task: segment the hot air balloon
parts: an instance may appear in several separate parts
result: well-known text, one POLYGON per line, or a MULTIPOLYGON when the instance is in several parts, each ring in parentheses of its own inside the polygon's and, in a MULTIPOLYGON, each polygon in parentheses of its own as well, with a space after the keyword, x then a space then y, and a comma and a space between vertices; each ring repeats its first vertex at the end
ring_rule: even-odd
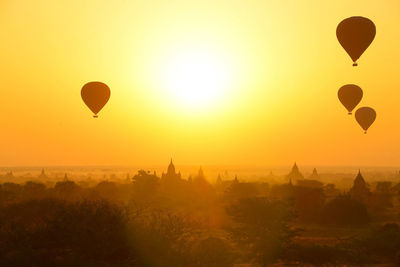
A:
POLYGON ((340 101, 343 105, 348 111, 348 114, 350 115, 352 114, 352 110, 359 104, 363 96, 363 92, 361 88, 359 86, 352 84, 348 84, 341 87, 338 92, 338 97, 340 101))
POLYGON ((356 62, 373 41, 376 34, 376 28, 374 23, 369 19, 364 17, 356 16, 345 19, 337 25, 336 33, 338 41, 345 50, 349 55, 354 62, 353 66, 357 66, 357 62, 356 62))
POLYGON ((376 114, 375 110, 369 107, 360 107, 355 113, 355 117, 357 121, 364 131, 365 135, 366 134, 368 129, 376 119, 376 114))
POLYGON ((101 82, 89 82, 82 87, 81 92, 81 96, 84 102, 94 114, 94 118, 98 117, 98 113, 105 105, 108 101, 110 97, 110 88, 105 84, 101 82))

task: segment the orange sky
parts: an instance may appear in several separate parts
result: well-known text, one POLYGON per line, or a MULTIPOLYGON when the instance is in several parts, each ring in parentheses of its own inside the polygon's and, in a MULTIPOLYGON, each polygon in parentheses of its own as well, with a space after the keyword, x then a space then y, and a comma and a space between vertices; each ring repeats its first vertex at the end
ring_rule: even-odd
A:
POLYGON ((204 0, 78 1, 39 1, 1 0, 0 5, 0 81, 2 94, 0 100, 0 165, 138 165, 165 164, 172 155, 178 164, 287 165, 295 161, 305 165, 400 165, 400 109, 397 104, 400 97, 399 65, 400 57, 400 2, 395 0, 325 1, 204 0), (352 67, 351 60, 336 40, 335 28, 342 19, 357 15, 368 17, 377 25, 376 39, 361 58, 357 68, 352 67), (181 82, 172 71, 182 60, 203 60, 213 67, 218 66, 219 79, 223 73, 224 79, 215 85, 212 78, 195 77, 189 72, 183 85, 194 92, 202 86, 217 86, 203 102, 189 105, 182 97, 182 92, 170 89, 181 82), (358 84, 365 92, 360 106, 372 106, 377 112, 377 120, 366 135, 337 100, 337 89, 347 83, 358 84), (112 89, 110 101, 95 120, 80 98, 80 89, 87 81, 103 81, 112 89), (179 81, 169 81, 170 76, 179 81))

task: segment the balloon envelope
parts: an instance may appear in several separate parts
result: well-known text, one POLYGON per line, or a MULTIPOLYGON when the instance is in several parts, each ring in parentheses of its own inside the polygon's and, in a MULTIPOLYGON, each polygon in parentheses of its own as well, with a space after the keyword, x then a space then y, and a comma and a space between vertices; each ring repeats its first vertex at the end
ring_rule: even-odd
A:
POLYGON ((357 16, 345 19, 337 25, 336 33, 338 41, 345 50, 349 55, 354 62, 353 66, 357 66, 356 62, 373 41, 375 37, 376 33, 376 28, 374 23, 370 19, 363 17, 357 16))
POLYGON ((363 92, 361 88, 359 86, 352 84, 348 84, 341 87, 338 92, 338 97, 340 101, 343 105, 348 111, 348 114, 350 115, 352 114, 352 110, 359 104, 363 96, 363 92))
POLYGON ((89 82, 82 87, 81 92, 81 96, 84 102, 94 114, 95 119, 97 117, 97 113, 103 108, 108 101, 110 97, 110 91, 109 87, 105 84, 100 82, 89 82))
POLYGON ((355 113, 355 117, 357 121, 362 128, 365 132, 366 133, 369 127, 372 125, 376 118, 376 114, 375 110, 369 107, 360 107, 355 113))

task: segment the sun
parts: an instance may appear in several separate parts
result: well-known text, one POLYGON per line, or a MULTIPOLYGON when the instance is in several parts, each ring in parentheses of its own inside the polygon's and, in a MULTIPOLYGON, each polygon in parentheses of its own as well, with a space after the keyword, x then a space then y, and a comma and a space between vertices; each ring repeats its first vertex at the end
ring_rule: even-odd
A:
POLYGON ((183 107, 187 110, 194 110, 207 109, 219 104, 223 104, 233 89, 233 84, 234 72, 232 66, 224 55, 210 49, 188 49, 182 50, 168 56, 162 70, 162 86, 164 91, 168 98, 173 101, 176 105, 183 107))

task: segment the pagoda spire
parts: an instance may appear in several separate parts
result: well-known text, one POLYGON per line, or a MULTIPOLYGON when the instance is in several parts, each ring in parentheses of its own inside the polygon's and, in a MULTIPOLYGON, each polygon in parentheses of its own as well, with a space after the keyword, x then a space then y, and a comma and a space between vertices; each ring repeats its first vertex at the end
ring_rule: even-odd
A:
POLYGON ((171 157, 170 163, 167 170, 167 174, 171 175, 175 175, 176 174, 175 171, 175 166, 174 166, 172 158, 171 157))
POLYGON ((47 178, 47 176, 46 176, 44 168, 42 168, 41 173, 38 177, 38 178, 43 179, 47 178))
POLYGON ((299 170, 299 169, 296 162, 295 162, 290 173, 287 175, 287 179, 288 177, 289 179, 291 184, 294 180, 295 181, 304 179, 304 177, 299 170))
POLYGON ((314 179, 315 180, 319 179, 319 175, 316 168, 314 168, 312 173, 310 177, 308 178, 310 179, 314 179))
POLYGON ((198 172, 198 176, 200 177, 204 177, 204 173, 201 166, 200 167, 198 172))
POLYGON ((221 184, 222 183, 222 179, 220 174, 218 173, 217 181, 216 182, 217 184, 221 184))

